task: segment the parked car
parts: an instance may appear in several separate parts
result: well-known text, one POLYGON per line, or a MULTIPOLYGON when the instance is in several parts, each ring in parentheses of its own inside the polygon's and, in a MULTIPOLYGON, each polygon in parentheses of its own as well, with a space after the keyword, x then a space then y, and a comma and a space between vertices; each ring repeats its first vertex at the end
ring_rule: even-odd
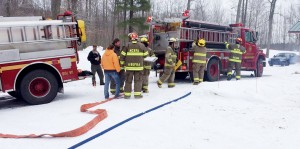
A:
POLYGON ((276 65, 287 66, 290 64, 292 64, 296 63, 297 59, 297 55, 294 53, 278 53, 278 54, 273 56, 273 58, 270 58, 268 62, 270 66, 276 65))

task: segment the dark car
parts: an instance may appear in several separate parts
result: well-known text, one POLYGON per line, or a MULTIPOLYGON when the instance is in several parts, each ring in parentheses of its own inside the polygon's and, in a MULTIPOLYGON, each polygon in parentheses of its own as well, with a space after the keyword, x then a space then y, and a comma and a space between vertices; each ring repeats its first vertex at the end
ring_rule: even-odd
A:
POLYGON ((296 63, 297 57, 295 53, 278 53, 278 54, 273 56, 273 58, 270 58, 268 62, 270 66, 276 65, 287 66, 290 64, 292 64, 296 63))

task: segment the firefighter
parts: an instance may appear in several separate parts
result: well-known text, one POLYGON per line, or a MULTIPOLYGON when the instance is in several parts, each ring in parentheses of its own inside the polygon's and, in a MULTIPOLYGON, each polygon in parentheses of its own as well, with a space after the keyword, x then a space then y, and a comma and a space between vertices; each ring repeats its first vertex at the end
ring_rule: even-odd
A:
MULTIPOLYGON (((143 80, 142 87, 142 91, 145 93, 149 93, 148 87, 149 79, 150 72, 151 68, 151 62, 144 62, 143 80)), ((155 55, 153 51, 148 47, 149 45, 148 39, 144 37, 143 38, 142 36, 141 41, 145 46, 148 52, 150 57, 155 57, 155 55)))
POLYGON ((98 77, 99 75, 100 85, 104 85, 103 73, 100 63, 101 65, 101 56, 97 50, 97 45, 93 45, 93 50, 91 51, 90 52, 87 58, 90 61, 91 65, 91 70, 93 75, 92 78, 92 85, 95 86, 96 86, 96 83, 95 74, 97 71, 98 77))
POLYGON ((174 52, 176 39, 174 38, 170 38, 169 41, 169 46, 167 48, 165 55, 164 73, 163 74, 159 79, 157 82, 158 87, 161 88, 164 81, 168 80, 168 88, 172 88, 175 87, 174 78, 175 80, 175 69, 176 61, 177 57, 175 51, 174 52))
POLYGON ((236 76, 236 80, 240 80, 241 76, 240 70, 241 66, 242 58, 242 54, 245 53, 245 49, 242 45, 241 47, 242 41, 242 39, 240 38, 236 38, 236 44, 229 44, 226 42, 225 41, 226 47, 226 48, 230 50, 229 62, 227 75, 227 79, 229 82, 232 78, 232 70, 234 66, 235 68, 236 76))
MULTIPOLYGON (((117 38, 115 39, 114 39, 112 44, 114 45, 114 51, 117 55, 119 60, 120 60, 121 50, 120 46, 121 44, 120 40, 117 38)), ((122 93, 124 92, 124 88, 123 88, 125 80, 125 71, 123 67, 121 67, 121 69, 119 73, 117 74, 119 74, 120 82, 120 92, 122 93)), ((115 94, 116 90, 116 84, 113 79, 111 79, 110 90, 111 93, 114 94, 115 94)))
POLYGON ((192 65, 193 70, 193 74, 194 80, 193 85, 197 85, 202 82, 203 82, 204 72, 206 64, 206 50, 207 52, 205 45, 205 40, 203 39, 199 39, 198 41, 197 39, 193 45, 194 54, 192 62, 193 62, 193 67, 192 65))
POLYGON ((145 57, 148 56, 148 52, 146 48, 143 44, 138 42, 138 35, 135 33, 130 33, 129 35, 130 41, 127 46, 125 46, 122 50, 120 60, 121 66, 125 68, 126 72, 125 80, 124 97, 125 99, 129 99, 131 97, 132 87, 132 82, 134 79, 134 97, 138 99, 143 97, 141 92, 142 86, 142 80, 144 67, 143 62, 145 57))

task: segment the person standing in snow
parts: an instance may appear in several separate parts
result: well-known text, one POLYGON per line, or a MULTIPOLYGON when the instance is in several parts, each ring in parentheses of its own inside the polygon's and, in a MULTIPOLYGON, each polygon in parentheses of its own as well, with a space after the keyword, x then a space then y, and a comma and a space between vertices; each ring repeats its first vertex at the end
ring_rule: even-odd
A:
POLYGON ((193 61, 192 59, 193 64, 192 69, 193 67, 193 74, 194 80, 193 85, 197 85, 202 82, 203 82, 204 72, 206 65, 206 50, 207 52, 205 45, 205 41, 204 39, 200 39, 196 41, 195 41, 192 48, 193 48, 194 52, 193 61))
POLYGON ((165 55, 164 73, 163 74, 159 79, 157 82, 158 87, 161 88, 164 81, 168 80, 168 88, 172 88, 175 87, 174 78, 175 80, 175 69, 176 61, 177 57, 175 51, 174 52, 176 39, 174 38, 170 38, 169 41, 169 46, 167 48, 165 55))
POLYGON ((241 76, 241 71, 240 71, 242 59, 242 54, 245 53, 245 49, 242 45, 241 47, 242 41, 242 39, 240 38, 236 38, 236 44, 229 44, 226 42, 225 41, 226 47, 226 48, 230 50, 229 62, 227 75, 227 79, 229 82, 232 78, 232 71, 233 67, 235 67, 236 75, 236 80, 240 80, 241 76))
POLYGON ((108 90, 111 79, 113 79, 115 84, 116 90, 114 98, 118 98, 120 95, 119 96, 120 90, 120 84, 119 73, 121 69, 120 68, 119 60, 116 53, 114 51, 114 47, 115 46, 111 45, 105 50, 105 52, 103 55, 101 62, 101 64, 104 70, 105 80, 106 83, 105 84, 104 91, 105 99, 108 99, 109 97, 109 92, 108 90))
POLYGON ((137 41, 139 36, 135 33, 131 33, 129 34, 130 42, 122 49, 120 62, 122 67, 125 67, 126 72, 126 76, 124 92, 124 98, 128 100, 131 96, 132 88, 132 82, 134 79, 134 96, 137 100, 138 99, 143 97, 141 92, 142 86, 142 79, 144 67, 144 59, 147 55, 148 57, 148 52, 145 46, 141 43, 137 41))
MULTIPOLYGON (((144 67, 143 76, 142 91, 145 93, 149 93, 148 87, 149 79, 150 72, 151 68, 151 64, 153 63, 144 61, 144 67)), ((145 46, 149 54, 149 57, 155 57, 155 55, 152 49, 150 48, 149 47, 149 43, 147 38, 143 37, 141 39, 141 44, 142 42, 145 46)))
MULTIPOLYGON (((121 51, 120 47, 121 43, 119 39, 117 38, 115 39, 114 39, 112 44, 114 45, 114 52, 117 54, 118 58, 119 59, 120 59, 121 51)), ((125 71, 123 67, 121 67, 121 69, 119 73, 120 83, 120 92, 122 93, 124 92, 123 85, 124 87, 125 77, 125 71)), ((115 94, 116 90, 116 84, 113 79, 111 79, 110 90, 111 93, 114 94, 115 94)))
POLYGON ((100 83, 100 85, 104 85, 103 76, 103 72, 101 66, 100 67, 101 61, 101 56, 97 50, 97 45, 93 45, 93 50, 91 51, 90 52, 87 58, 90 61, 91 65, 91 70, 93 75, 92 78, 92 85, 95 86, 96 86, 96 84, 95 73, 97 72, 99 77, 100 83))

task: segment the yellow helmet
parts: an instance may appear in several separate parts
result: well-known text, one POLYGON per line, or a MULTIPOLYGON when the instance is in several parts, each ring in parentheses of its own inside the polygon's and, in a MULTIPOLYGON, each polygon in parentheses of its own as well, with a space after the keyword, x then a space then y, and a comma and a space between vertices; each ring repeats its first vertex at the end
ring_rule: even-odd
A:
POLYGON ((172 42, 176 42, 177 41, 176 38, 171 38, 167 41, 172 42))
POLYGON ((204 47, 206 43, 207 42, 203 39, 199 39, 197 43, 198 45, 199 46, 204 47))
POLYGON ((143 43, 148 43, 148 39, 145 37, 143 37, 139 40, 143 43))

